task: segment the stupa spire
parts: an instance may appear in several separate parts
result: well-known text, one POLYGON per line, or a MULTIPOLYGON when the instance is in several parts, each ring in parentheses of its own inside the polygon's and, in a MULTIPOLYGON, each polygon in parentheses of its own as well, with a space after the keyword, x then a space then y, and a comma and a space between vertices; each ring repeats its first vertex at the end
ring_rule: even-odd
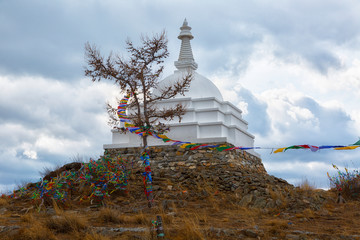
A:
POLYGON ((181 31, 178 37, 181 41, 181 47, 179 55, 178 61, 175 61, 175 67, 179 70, 185 69, 190 70, 196 70, 198 66, 194 59, 192 52, 190 41, 190 40, 194 38, 190 31, 192 27, 188 26, 188 23, 185 17, 183 24, 180 28, 181 31))

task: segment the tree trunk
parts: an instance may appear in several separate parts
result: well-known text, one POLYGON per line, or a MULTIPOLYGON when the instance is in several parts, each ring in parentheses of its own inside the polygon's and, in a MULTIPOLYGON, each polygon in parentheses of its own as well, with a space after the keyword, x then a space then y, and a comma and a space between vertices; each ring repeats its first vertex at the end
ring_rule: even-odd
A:
MULTIPOLYGON (((145 159, 143 164, 144 164, 145 169, 144 176, 144 187, 146 192, 146 196, 148 201, 148 207, 151 208, 153 207, 153 199, 152 184, 151 169, 150 165, 150 161, 149 159, 145 159)), ((144 133, 142 137, 143 145, 143 152, 146 152, 147 142, 147 135, 145 134, 144 133)))
POLYGON ((142 137, 143 148, 146 148, 147 146, 147 137, 148 137, 145 133, 142 137))

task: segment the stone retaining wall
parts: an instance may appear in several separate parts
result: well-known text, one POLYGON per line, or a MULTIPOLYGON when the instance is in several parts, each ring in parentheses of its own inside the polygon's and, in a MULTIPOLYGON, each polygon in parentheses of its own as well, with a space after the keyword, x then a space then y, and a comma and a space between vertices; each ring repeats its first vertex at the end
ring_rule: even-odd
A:
MULTIPOLYGON (((245 151, 239 150, 233 150, 220 152, 216 150, 205 149, 195 150, 184 149, 177 146, 173 146, 163 146, 151 147, 149 148, 150 156, 150 161, 151 167, 154 172, 161 170, 178 171, 186 170, 219 169, 219 168, 233 172, 237 172, 242 174, 247 173, 253 173, 266 174, 266 171, 261 161, 261 159, 245 151)), ((135 161, 141 164, 142 163, 139 156, 141 149, 139 148, 122 148, 120 149, 106 149, 107 153, 113 156, 120 154, 121 156, 129 161, 135 161)))

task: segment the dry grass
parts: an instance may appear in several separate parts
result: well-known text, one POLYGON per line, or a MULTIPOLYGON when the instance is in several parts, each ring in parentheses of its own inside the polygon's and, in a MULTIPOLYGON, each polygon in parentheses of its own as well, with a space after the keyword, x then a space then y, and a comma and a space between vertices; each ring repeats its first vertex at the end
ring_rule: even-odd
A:
POLYGON ((84 240, 110 240, 112 239, 106 236, 101 235, 96 233, 88 233, 81 239, 84 240))
POLYGON ((335 207, 334 203, 327 203, 323 205, 323 208, 331 213, 332 212, 334 211, 335 207))
POLYGON ((173 223, 174 219, 174 214, 175 216, 178 211, 176 205, 172 202, 168 204, 167 208, 171 208, 171 212, 168 211, 170 210, 164 209, 162 205, 158 207, 156 211, 155 210, 156 215, 160 215, 164 224, 168 225, 173 223))
POLYGON ((267 188, 267 192, 268 191, 271 198, 271 199, 276 200, 278 199, 278 194, 270 188, 267 188))
POLYGON ((158 215, 162 216, 161 217, 163 222, 163 224, 168 225, 170 225, 174 223, 174 216, 166 214, 167 213, 162 213, 158 215))
POLYGON ((310 218, 311 219, 315 218, 315 214, 314 211, 308 208, 304 210, 303 213, 306 218, 310 218))
POLYGON ((80 217, 74 213, 64 212, 62 214, 54 216, 51 217, 46 219, 44 223, 46 227, 57 233, 63 233, 78 232, 86 229, 87 227, 87 221, 83 218, 80 217))
POLYGON ((286 220, 280 219, 271 219, 267 221, 266 220, 265 225, 266 225, 274 227, 281 229, 287 229, 288 227, 288 222, 286 220))
MULTIPOLYGON (((279 191, 268 188, 268 191, 270 196, 272 200, 276 202, 280 202, 280 206, 277 206, 277 209, 281 209, 286 208, 288 204, 288 200, 287 196, 286 196, 279 191)), ((290 192, 289 189, 285 189, 288 191, 286 192, 290 192)))
POLYGON ((265 222, 265 225, 269 226, 268 233, 269 231, 270 235, 282 237, 285 237, 286 234, 284 230, 288 229, 289 228, 288 221, 281 219, 270 219, 265 222))
POLYGON ((9 199, 4 197, 5 198, 1 197, 0 200, 0 207, 8 206, 9 204, 9 199))
POLYGON ((171 191, 159 193, 154 200, 155 206, 151 209, 147 208, 144 196, 136 192, 144 189, 142 183, 132 187, 134 191, 127 196, 117 196, 108 199, 107 207, 99 208, 89 208, 86 204, 80 205, 75 203, 71 206, 65 206, 69 210, 64 210, 54 202, 53 206, 55 213, 49 214, 51 209, 44 207, 39 214, 34 209, 18 218, 33 202, 11 200, 11 206, 7 207, 4 215, 0 217, 0 225, 4 226, 11 221, 15 221, 14 225, 18 225, 22 227, 12 239, 0 232, 0 239, 14 240, 18 239, 57 240, 68 239, 81 240, 156 239, 156 234, 151 227, 152 220, 156 220, 156 216, 161 215, 166 239, 225 239, 246 238, 245 234, 240 231, 244 228, 260 234, 261 239, 286 239, 286 235, 291 234, 293 230, 305 231, 323 234, 333 233, 328 229, 335 228, 334 234, 339 233, 356 235, 360 233, 357 227, 360 223, 360 209, 360 203, 349 203, 339 205, 329 197, 326 205, 319 205, 320 209, 315 212, 310 209, 311 205, 301 202, 298 209, 292 201, 303 193, 315 194, 310 184, 303 184, 297 188, 291 186, 283 188, 269 185, 266 196, 271 198, 277 204, 270 209, 241 207, 239 203, 242 190, 237 197, 236 192, 218 192, 215 187, 200 178, 197 184, 187 190, 186 194, 176 184, 166 181, 164 186, 170 185, 174 186, 171 191), (113 231, 114 228, 129 228, 125 232, 113 231))
POLYGON ((33 213, 27 213, 21 216, 21 220, 26 223, 31 223, 35 221, 35 217, 34 217, 33 213))
POLYGON ((57 240, 57 239, 50 229, 49 229, 40 222, 38 221, 34 221, 31 226, 20 229, 18 233, 8 237, 6 240, 57 240))
POLYGON ((128 220, 131 222, 138 224, 149 225, 150 223, 150 222, 144 213, 141 212, 133 216, 130 216, 132 217, 128 220))
POLYGON ((205 237, 201 230, 200 226, 199 225, 196 220, 189 218, 185 218, 180 226, 177 227, 177 232, 176 236, 173 237, 174 240, 180 240, 184 239, 191 240, 198 240, 205 239, 205 237))
POLYGON ((315 184, 311 184, 308 180, 309 179, 305 179, 297 186, 303 191, 312 191, 316 189, 316 188, 315 184))
MULTIPOLYGON (((96 221, 104 223, 125 224, 126 224, 149 225, 151 222, 145 214, 141 212, 136 214, 131 215, 127 214, 127 215, 121 213, 117 210, 105 207, 100 209, 100 210, 96 215, 96 221)), ((168 222, 168 218, 163 218, 166 219, 168 222)))
MULTIPOLYGON (((164 210, 160 206, 150 209, 144 208, 143 212, 123 214, 122 210, 106 208, 88 210, 79 208, 77 212, 69 210, 65 211, 54 205, 56 214, 53 216, 43 213, 30 212, 21 216, 17 224, 22 227, 14 237, 0 235, 0 239, 13 240, 17 239, 42 240, 65 239, 84 240, 155 239, 155 233, 150 231, 151 220, 155 220, 157 215, 162 216, 165 239, 234 239, 234 235, 225 235, 230 232, 236 233, 240 229, 253 229, 262 233, 261 239, 270 239, 274 237, 278 239, 286 239, 286 235, 295 230, 314 232, 328 232, 331 227, 337 226, 343 235, 350 234, 357 235, 359 232, 356 227, 360 223, 359 216, 360 203, 350 202, 342 205, 328 204, 322 209, 316 212, 310 209, 306 209, 297 214, 288 212, 278 209, 277 214, 266 212, 262 209, 239 207, 228 209, 227 204, 219 205, 220 211, 215 213, 206 199, 186 203, 186 207, 176 208, 170 210, 164 210), (125 227, 134 228, 144 228, 148 230, 137 232, 130 231, 122 233, 106 232, 91 232, 92 228, 86 228, 86 225, 109 228, 125 227), (332 217, 325 209, 333 209, 332 217), (88 225, 84 220, 91 216, 88 225), (226 230, 217 232, 216 229, 224 229, 226 230), (311 220, 315 217, 317 221, 311 220), (211 230, 212 226, 215 230, 211 230)), ((214 202, 219 202, 219 199, 215 198, 214 202)), ((238 238, 246 237, 240 234, 238 238)))
MULTIPOLYGON (((203 224, 207 223, 208 221, 208 215, 206 213, 198 212, 200 213, 195 213, 195 217, 194 217, 197 221, 198 223, 203 224)), ((223 218, 223 221, 228 221, 228 218, 223 218)))
POLYGON ((110 209, 112 208, 105 208, 107 207, 100 209, 99 213, 97 215, 98 220, 104 223, 125 223, 126 221, 126 219, 122 216, 118 210, 110 209))
POLYGON ((295 216, 297 218, 304 218, 313 219, 315 218, 315 214, 314 211, 308 208, 306 209, 304 209, 302 213, 296 213, 295 216))

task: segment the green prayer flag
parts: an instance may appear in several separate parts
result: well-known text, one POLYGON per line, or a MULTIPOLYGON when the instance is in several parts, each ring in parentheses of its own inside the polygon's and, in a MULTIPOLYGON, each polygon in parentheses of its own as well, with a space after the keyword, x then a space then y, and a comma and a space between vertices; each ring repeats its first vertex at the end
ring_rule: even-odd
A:
POLYGON ((233 147, 229 146, 219 146, 221 147, 216 147, 216 149, 220 152, 233 147))
POLYGON ((185 147, 187 149, 197 146, 202 145, 200 144, 190 144, 185 147))
POLYGON ((294 145, 294 146, 287 147, 284 151, 288 150, 289 149, 301 149, 305 147, 303 147, 294 145))

